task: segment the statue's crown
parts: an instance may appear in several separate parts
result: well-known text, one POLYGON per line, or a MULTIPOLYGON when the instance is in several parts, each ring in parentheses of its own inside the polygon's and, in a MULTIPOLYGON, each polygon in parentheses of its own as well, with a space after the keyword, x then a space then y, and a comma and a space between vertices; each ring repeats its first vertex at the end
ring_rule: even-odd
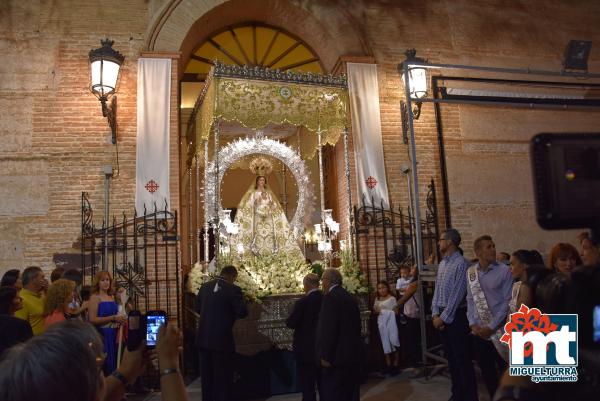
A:
POLYGON ((262 156, 260 156, 255 158, 251 161, 249 166, 251 171, 256 175, 260 175, 265 176, 269 174, 273 170, 273 166, 270 160, 262 156))

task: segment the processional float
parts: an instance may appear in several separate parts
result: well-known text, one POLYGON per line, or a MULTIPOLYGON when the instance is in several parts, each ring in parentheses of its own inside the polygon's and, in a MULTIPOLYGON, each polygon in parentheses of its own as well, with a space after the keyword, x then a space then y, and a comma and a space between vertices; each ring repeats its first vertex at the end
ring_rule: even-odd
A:
MULTIPOLYGON (((198 186, 201 181, 201 165, 204 172, 204 192, 198 188, 198 205, 204 205, 203 226, 198 225, 198 239, 204 234, 203 244, 198 242, 198 258, 200 258, 200 247, 204 247, 204 262, 208 264, 210 251, 209 234, 215 235, 215 258, 219 258, 219 238, 222 222, 229 231, 236 232, 238 227, 232 226, 227 211, 223 212, 220 197, 220 186, 225 172, 236 161, 249 155, 266 155, 280 160, 293 175, 299 188, 309 188, 309 178, 300 155, 293 149, 278 141, 258 135, 237 140, 225 147, 220 146, 220 127, 222 122, 235 122, 253 131, 259 131, 271 124, 289 124, 296 127, 303 127, 316 138, 319 162, 319 174, 321 222, 314 225, 318 240, 319 251, 330 257, 332 249, 331 239, 340 229, 340 225, 332 219, 331 210, 325 210, 323 159, 322 147, 327 144, 334 145, 343 136, 347 206, 347 216, 345 220, 346 238, 339 245, 353 249, 352 222, 352 204, 348 142, 349 108, 347 81, 345 76, 337 76, 274 70, 261 67, 233 66, 215 62, 194 107, 188 127, 195 131, 196 143, 187 165, 196 173, 198 186)), ((290 224, 295 240, 304 234, 306 221, 305 217, 311 194, 299 190, 298 206, 290 224)))

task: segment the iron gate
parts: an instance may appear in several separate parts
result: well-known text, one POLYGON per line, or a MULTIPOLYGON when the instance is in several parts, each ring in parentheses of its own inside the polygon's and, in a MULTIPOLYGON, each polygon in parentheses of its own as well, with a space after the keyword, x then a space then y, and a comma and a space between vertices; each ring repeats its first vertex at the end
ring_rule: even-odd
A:
MULTIPOLYGON (((367 275, 369 287, 383 279, 393 283, 398 276, 398 272, 401 265, 412 265, 414 261, 415 250, 414 219, 409 208, 406 212, 401 206, 396 210, 384 208, 383 203, 375 205, 372 198, 370 205, 363 195, 361 207, 354 206, 355 238, 355 244, 358 258, 367 275)), ((424 257, 434 254, 439 258, 437 243, 439 236, 437 201, 434 180, 430 181, 426 201, 426 210, 424 216, 421 220, 423 252, 424 257)))
POLYGON ((140 217, 135 211, 132 219, 123 214, 121 220, 113 217, 112 222, 103 221, 101 228, 96 228, 93 219, 93 210, 86 192, 82 192, 81 209, 81 272, 83 285, 90 285, 97 272, 105 269, 112 273, 116 286, 124 288, 128 293, 135 309, 144 312, 150 310, 164 310, 168 315, 170 320, 176 320, 180 325, 181 307, 181 283, 179 273, 179 255, 178 220, 177 211, 171 212, 165 203, 164 209, 159 210, 155 204, 152 213, 145 209, 140 217))

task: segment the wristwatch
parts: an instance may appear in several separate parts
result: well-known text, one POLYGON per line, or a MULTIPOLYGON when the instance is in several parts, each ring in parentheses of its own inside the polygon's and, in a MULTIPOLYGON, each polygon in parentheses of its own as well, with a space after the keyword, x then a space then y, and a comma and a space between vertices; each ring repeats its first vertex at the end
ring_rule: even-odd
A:
POLYGON ((129 383, 127 379, 123 374, 116 370, 111 374, 111 375, 120 381, 124 386, 128 386, 129 383))
POLYGON ((162 370, 161 369, 160 376, 161 378, 170 374, 176 373, 180 373, 179 369, 177 368, 167 368, 162 370))

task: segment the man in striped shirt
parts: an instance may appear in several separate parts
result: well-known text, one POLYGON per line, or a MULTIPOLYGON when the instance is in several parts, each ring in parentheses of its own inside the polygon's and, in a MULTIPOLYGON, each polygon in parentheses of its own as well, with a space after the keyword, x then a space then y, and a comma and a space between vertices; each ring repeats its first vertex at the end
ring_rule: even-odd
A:
POLYGON ((477 390, 474 371, 471 359, 469 328, 465 299, 467 291, 466 274, 469 264, 459 251, 461 237, 458 231, 454 229, 448 229, 441 237, 438 243, 439 249, 444 258, 439 262, 432 305, 433 326, 440 331, 442 342, 447 359, 452 381, 452 400, 478 401, 477 390))

